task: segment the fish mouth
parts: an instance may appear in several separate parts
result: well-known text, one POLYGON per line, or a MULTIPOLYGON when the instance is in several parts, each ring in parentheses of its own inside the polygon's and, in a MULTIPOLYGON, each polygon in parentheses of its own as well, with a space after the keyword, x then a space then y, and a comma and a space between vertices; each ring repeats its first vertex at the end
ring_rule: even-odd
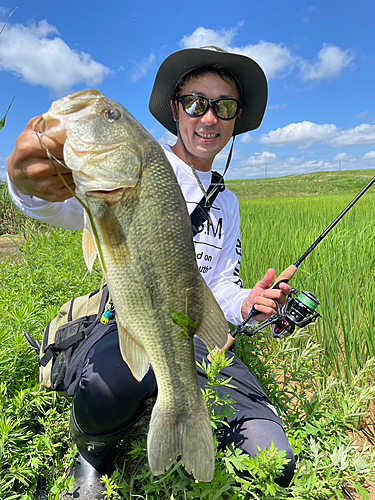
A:
POLYGON ((85 192, 85 195, 93 197, 105 197, 118 196, 118 195, 123 193, 123 191, 127 188, 123 187, 118 187, 120 188, 106 189, 96 189, 90 190, 85 192))
POLYGON ((69 141, 70 147, 73 153, 78 156, 97 155, 104 155, 112 153, 118 150, 120 146, 117 144, 110 146, 103 144, 96 144, 88 142, 81 140, 72 134, 70 134, 69 141))

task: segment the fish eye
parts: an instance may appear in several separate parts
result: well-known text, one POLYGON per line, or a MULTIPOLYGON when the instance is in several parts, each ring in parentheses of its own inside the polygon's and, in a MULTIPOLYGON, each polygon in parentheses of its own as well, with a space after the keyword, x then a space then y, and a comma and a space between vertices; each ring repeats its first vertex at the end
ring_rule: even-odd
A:
POLYGON ((121 112, 117 109, 116 108, 113 108, 106 110, 103 112, 104 116, 109 120, 107 121, 114 121, 118 120, 121 116, 121 112))

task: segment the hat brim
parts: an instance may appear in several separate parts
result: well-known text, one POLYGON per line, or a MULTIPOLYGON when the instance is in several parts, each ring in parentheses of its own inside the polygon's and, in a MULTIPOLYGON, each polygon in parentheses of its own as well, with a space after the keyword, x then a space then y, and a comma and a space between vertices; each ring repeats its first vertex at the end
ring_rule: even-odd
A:
POLYGON ((172 134, 177 135, 176 125, 172 113, 170 102, 177 84, 181 77, 194 70, 207 65, 218 65, 233 74, 240 84, 242 113, 237 119, 234 134, 239 134, 253 130, 260 126, 265 112, 268 95, 268 89, 266 77, 260 66, 252 59, 243 55, 203 48, 192 48, 175 52, 165 59, 157 73, 150 99, 149 108, 152 115, 172 134))

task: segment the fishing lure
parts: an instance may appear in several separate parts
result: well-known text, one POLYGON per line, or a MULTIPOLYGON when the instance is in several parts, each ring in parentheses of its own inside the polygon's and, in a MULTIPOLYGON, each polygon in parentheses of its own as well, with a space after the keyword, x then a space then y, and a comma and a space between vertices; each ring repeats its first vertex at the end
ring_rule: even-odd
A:
POLYGON ((115 313, 115 309, 113 304, 112 301, 109 301, 109 302, 106 309, 102 315, 100 321, 102 324, 107 325, 110 320, 114 317, 115 313))

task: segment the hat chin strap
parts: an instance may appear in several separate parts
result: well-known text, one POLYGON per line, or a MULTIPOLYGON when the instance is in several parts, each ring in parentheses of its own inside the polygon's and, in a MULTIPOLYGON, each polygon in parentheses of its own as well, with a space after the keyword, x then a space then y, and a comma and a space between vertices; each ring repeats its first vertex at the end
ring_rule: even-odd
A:
MULTIPOLYGON (((219 185, 215 186, 215 189, 208 195, 189 157, 188 156, 186 148, 183 140, 181 134, 179 126, 177 107, 176 106, 175 101, 173 101, 173 105, 175 116, 175 121, 176 125, 177 135, 180 140, 185 156, 189 165, 206 200, 208 202, 209 199, 213 194, 219 187, 219 185)), ((231 147, 228 155, 226 165, 222 177, 224 177, 229 167, 232 157, 235 138, 235 133, 233 133, 231 147)))

